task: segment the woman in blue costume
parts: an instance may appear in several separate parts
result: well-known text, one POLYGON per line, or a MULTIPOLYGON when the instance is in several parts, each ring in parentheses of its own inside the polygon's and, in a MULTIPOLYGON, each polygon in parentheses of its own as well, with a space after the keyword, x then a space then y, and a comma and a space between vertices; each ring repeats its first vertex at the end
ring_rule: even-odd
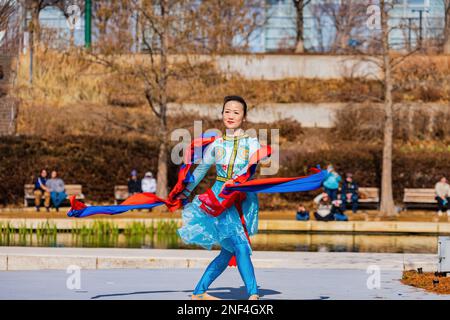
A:
MULTIPOLYGON (((206 300, 217 299, 206 292, 213 281, 226 269, 231 258, 235 256, 238 269, 245 284, 249 299, 254 300, 259 299, 257 284, 251 258, 252 250, 248 240, 237 208, 234 204, 217 217, 205 213, 200 207, 201 203, 197 194, 192 202, 185 206, 182 213, 183 225, 178 232, 183 241, 188 244, 196 244, 208 249, 215 245, 221 245, 220 254, 210 263, 193 292, 192 299, 197 300, 206 300)), ((258 140, 245 134, 241 127, 246 118, 247 106, 243 98, 236 96, 226 96, 222 111, 223 122, 226 128, 226 135, 215 140, 205 150, 202 161, 193 172, 194 181, 187 185, 179 198, 186 199, 194 189, 205 176, 212 165, 216 164, 217 178, 211 189, 219 201, 225 200, 219 196, 226 182, 245 172, 250 158, 260 147, 258 140)), ((256 193, 247 192, 246 197, 242 204, 242 211, 248 236, 257 233, 258 219, 258 201, 256 193)))

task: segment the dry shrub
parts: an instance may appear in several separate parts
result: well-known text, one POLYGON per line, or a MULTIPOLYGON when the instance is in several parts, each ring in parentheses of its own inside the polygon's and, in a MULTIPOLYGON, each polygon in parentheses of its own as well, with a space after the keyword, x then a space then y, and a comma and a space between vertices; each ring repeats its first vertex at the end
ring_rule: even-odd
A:
POLYGON ((146 104, 145 98, 143 94, 143 86, 142 82, 137 78, 131 74, 127 73, 116 74, 110 75, 107 79, 108 84, 105 88, 105 93, 107 96, 107 102, 109 105, 123 107, 135 107, 142 106, 146 104))
MULTIPOLYGON (((0 204, 20 204, 23 198, 23 184, 31 182, 31 176, 37 174, 40 168, 45 167, 49 169, 57 168, 67 184, 81 183, 88 200, 112 202, 113 185, 125 184, 131 168, 136 168, 141 175, 148 169, 156 173, 158 143, 147 139, 88 136, 55 136, 50 138, 20 136, 3 138, 0 144, 0 178, 3 182, 0 186, 0 204)), ((276 176, 290 177, 308 174, 308 167, 319 165, 323 168, 331 162, 339 173, 353 172, 356 182, 363 187, 379 187, 381 179, 381 147, 367 143, 346 143, 333 144, 329 149, 309 151, 298 147, 281 146, 280 157, 280 168, 276 176)), ((394 198, 401 203, 404 188, 432 188, 441 175, 448 175, 450 171, 449 150, 426 152, 422 150, 402 150, 395 148, 393 157, 394 198)), ((285 208, 294 208, 299 201, 310 201, 319 191, 304 193, 290 193, 275 195, 261 195, 260 201, 262 209, 285 208)), ((196 193, 203 192, 215 181, 214 165, 207 178, 200 185, 196 193)), ((176 183, 177 167, 169 162, 169 187, 176 183)), ((258 177, 262 177, 258 171, 258 177)))
POLYGON ((415 56, 405 60, 394 73, 394 82, 396 86, 396 91, 394 97, 396 101, 421 101, 426 102, 447 101, 450 97, 450 58, 447 56, 435 56, 431 57, 423 56, 415 56))
POLYGON ((75 103, 105 104, 107 102, 104 90, 105 71, 103 67, 91 64, 83 58, 83 53, 74 49, 72 52, 62 53, 50 50, 37 50, 34 56, 33 85, 29 85, 29 57, 26 55, 21 55, 16 86, 14 92, 22 101, 29 101, 38 104, 49 104, 57 106, 66 105, 71 105, 75 103))
POLYGON ((441 294, 450 294, 450 277, 436 276, 434 272, 429 272, 419 273, 415 270, 410 270, 408 271, 404 271, 403 273, 401 282, 406 285, 408 285, 423 289, 427 291, 436 293, 441 294))
POLYGON ((435 139, 442 141, 448 141, 450 138, 450 112, 438 111, 435 116, 434 129, 434 135, 435 139))
MULTIPOLYGON (((404 142, 422 140, 435 140, 448 141, 450 137, 450 130, 448 126, 450 122, 450 107, 433 108, 427 109, 419 105, 412 106, 404 105, 396 105, 394 108, 394 139, 400 140, 404 142)), ((338 140, 357 141, 382 141, 383 137, 384 112, 382 104, 370 104, 356 105, 350 104, 341 110, 337 112, 334 131, 338 140)))
POLYGON ((314 103, 342 101, 361 101, 367 97, 363 95, 355 95, 355 92, 365 93, 369 96, 372 95, 376 96, 380 94, 379 86, 376 82, 366 81, 359 79, 326 80, 310 79, 259 80, 247 80, 238 76, 234 76, 229 78, 218 78, 213 85, 206 83, 199 85, 195 85, 195 90, 186 102, 216 102, 221 100, 223 96, 233 93, 244 96, 252 105, 271 102, 278 103, 285 103, 308 102, 314 103))
POLYGON ((350 104, 336 113, 334 132, 335 131, 337 140, 373 141, 382 138, 384 113, 381 108, 371 104, 355 105, 350 104))
MULTIPOLYGON (((84 51, 73 50, 63 53, 48 49, 36 51, 35 56, 33 87, 28 84, 28 56, 24 55, 20 56, 20 66, 15 94, 24 101, 30 101, 37 104, 64 105, 78 103, 125 106, 138 106, 145 103, 142 80, 136 74, 138 64, 142 64, 144 70, 148 70, 148 55, 119 55, 117 61, 121 70, 114 71, 99 64, 89 63, 89 58, 84 51)), ((270 102, 285 103, 308 102, 312 103, 329 102, 354 102, 375 101, 383 98, 383 88, 380 82, 355 78, 347 78, 336 80, 306 79, 286 79, 273 81, 265 80, 247 80, 237 75, 226 77, 215 69, 210 63, 203 63, 196 67, 194 74, 187 64, 176 64, 172 66, 175 76, 169 79, 168 88, 169 102, 215 103, 222 100, 223 96, 230 94, 239 94, 245 97, 251 105, 270 102)), ((394 93, 394 101, 448 101, 450 97, 450 58, 443 56, 419 56, 411 57, 401 64, 394 75, 395 88, 394 93)))
POLYGON ((152 137, 158 137, 158 122, 148 107, 130 108, 117 108, 109 106, 103 107, 96 105, 76 104, 61 106, 41 105, 35 104, 23 103, 20 108, 18 120, 18 134, 33 135, 44 137, 51 137, 65 135, 80 135, 130 137, 146 137, 152 139, 152 137))

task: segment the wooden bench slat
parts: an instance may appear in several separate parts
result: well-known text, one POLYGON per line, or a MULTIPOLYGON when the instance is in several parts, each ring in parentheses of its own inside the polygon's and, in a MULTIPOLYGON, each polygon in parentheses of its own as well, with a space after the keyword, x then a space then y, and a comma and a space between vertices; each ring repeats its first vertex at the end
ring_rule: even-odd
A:
POLYGON ((433 188, 405 188, 404 191, 403 203, 408 207, 408 205, 414 206, 417 205, 423 205, 423 206, 432 204, 436 204, 436 201, 435 196, 436 198, 435 189, 433 188))
POLYGON ((128 186, 126 185, 116 185, 114 188, 114 196, 116 201, 119 201, 127 199, 129 197, 128 186))

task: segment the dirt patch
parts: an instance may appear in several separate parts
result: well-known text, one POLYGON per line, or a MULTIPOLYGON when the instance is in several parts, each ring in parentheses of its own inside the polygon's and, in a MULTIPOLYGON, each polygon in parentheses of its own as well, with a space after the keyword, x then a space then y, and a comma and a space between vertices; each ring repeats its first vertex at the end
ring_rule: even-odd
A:
POLYGON ((426 272, 420 273, 414 270, 411 270, 403 272, 401 283, 423 289, 430 292, 441 294, 450 294, 450 277, 440 276, 432 272, 426 272))

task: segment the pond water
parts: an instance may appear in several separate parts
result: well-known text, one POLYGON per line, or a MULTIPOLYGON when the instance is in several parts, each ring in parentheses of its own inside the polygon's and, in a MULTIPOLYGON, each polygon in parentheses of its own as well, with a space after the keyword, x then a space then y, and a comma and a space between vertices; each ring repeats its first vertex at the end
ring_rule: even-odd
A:
MULTIPOLYGON (((438 237, 433 235, 428 236, 420 235, 376 235, 354 234, 331 234, 297 233, 293 234, 275 233, 260 233, 251 238, 253 250, 267 251, 308 251, 315 252, 319 251, 330 252, 369 252, 392 253, 437 253, 438 237)), ((132 235, 122 233, 97 235, 82 235, 70 233, 59 233, 40 235, 35 233, 23 234, 16 233, 0 234, 0 246, 29 246, 52 247, 103 247, 136 248, 183 249, 197 249, 197 246, 185 245, 175 233, 158 234, 132 235)))

